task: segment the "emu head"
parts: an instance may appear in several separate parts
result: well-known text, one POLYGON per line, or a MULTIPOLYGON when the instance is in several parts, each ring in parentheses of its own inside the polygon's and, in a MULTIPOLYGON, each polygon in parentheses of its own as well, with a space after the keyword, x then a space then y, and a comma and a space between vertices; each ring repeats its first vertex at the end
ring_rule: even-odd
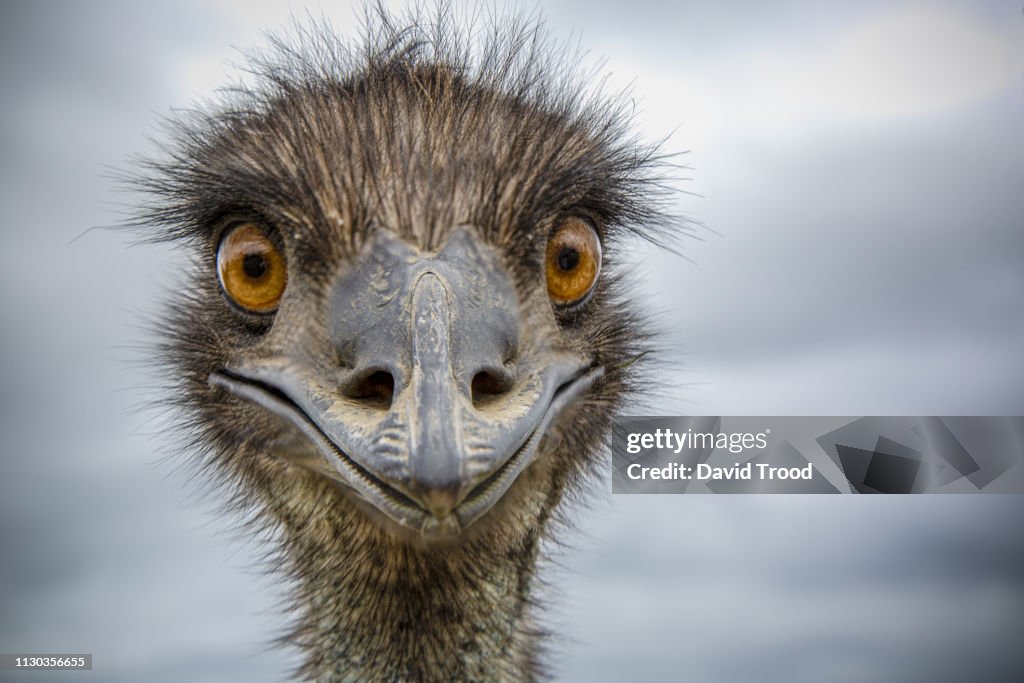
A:
POLYGON ((465 539, 477 529, 499 527, 520 533, 543 518, 600 453, 610 417, 627 398, 647 337, 637 305, 625 298, 628 277, 615 263, 622 236, 663 225, 658 208, 658 155, 628 134, 627 102, 590 95, 573 65, 547 43, 535 24, 518 24, 484 40, 473 57, 464 39, 444 24, 397 26, 383 17, 371 23, 364 46, 345 46, 326 31, 308 31, 254 62, 255 85, 230 92, 223 103, 178 122, 167 159, 152 163, 145 184, 156 199, 144 218, 160 238, 181 240, 194 260, 163 324, 166 357, 196 450, 248 500, 256 498, 291 526, 313 525, 323 514, 374 538, 465 539))

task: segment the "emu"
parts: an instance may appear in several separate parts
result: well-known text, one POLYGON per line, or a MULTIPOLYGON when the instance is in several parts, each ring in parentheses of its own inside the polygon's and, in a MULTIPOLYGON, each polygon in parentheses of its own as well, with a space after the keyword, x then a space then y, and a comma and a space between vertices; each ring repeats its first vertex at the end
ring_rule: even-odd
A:
POLYGON ((642 388, 652 336, 642 302, 629 298, 632 273, 617 260, 625 238, 665 239, 674 225, 664 212, 666 155, 633 134, 629 98, 602 96, 535 18, 494 21, 483 33, 460 28, 443 7, 431 17, 370 11, 360 41, 346 42, 319 24, 297 30, 252 59, 253 83, 226 91, 220 101, 178 118, 162 156, 145 161, 136 181, 149 193, 136 221, 152 239, 181 242, 191 254, 190 265, 161 318, 159 358, 179 420, 177 435, 199 471, 225 487, 231 501, 272 543, 272 566, 290 581, 294 620, 285 638, 303 653, 298 678, 319 681, 534 680, 545 677, 543 637, 532 598, 541 541, 562 526, 564 502, 580 491, 602 461, 611 418, 642 388))

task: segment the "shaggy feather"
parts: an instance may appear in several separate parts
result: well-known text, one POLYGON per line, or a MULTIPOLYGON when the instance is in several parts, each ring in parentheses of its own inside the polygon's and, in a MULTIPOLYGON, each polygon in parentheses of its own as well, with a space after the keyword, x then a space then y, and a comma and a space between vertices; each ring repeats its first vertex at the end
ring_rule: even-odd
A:
POLYGON ((537 19, 495 20, 480 31, 459 27, 444 6, 433 16, 392 17, 380 8, 368 12, 361 41, 347 44, 322 25, 299 29, 250 61, 255 84, 226 90, 219 101, 171 122, 171 143, 135 180, 152 199, 135 222, 150 239, 181 241, 194 255, 188 290, 177 292, 166 313, 160 355, 178 411, 180 437, 202 472, 210 471, 234 492, 233 503, 274 540, 272 563, 292 581, 295 623, 283 640, 300 648, 306 659, 296 675, 304 680, 532 680, 545 675, 539 656, 542 634, 530 612, 539 546, 564 498, 595 473, 612 417, 643 384, 641 372, 651 345, 644 314, 627 296, 630 274, 616 269, 621 238, 636 234, 660 244, 672 239, 672 221, 664 214, 666 156, 632 136, 629 101, 598 95, 569 52, 552 43, 537 19), (452 225, 471 224, 499 252, 516 285, 523 323, 536 339, 586 353, 606 374, 551 428, 536 459, 493 510, 456 543, 427 547, 394 533, 357 507, 342 486, 280 454, 302 449, 302 438, 292 425, 208 383, 210 372, 299 338, 330 367, 334 360, 321 319, 328 279, 355 256, 374 227, 384 226, 425 251, 443 244, 452 225), (230 305, 220 290, 214 262, 218 241, 229 220, 251 220, 269 228, 290 265, 288 321, 302 320, 302 329, 284 329, 275 317, 247 314, 230 305), (585 215, 598 229, 605 255, 603 276, 586 304, 568 310, 552 306, 545 290, 543 260, 548 237, 561 218, 585 215))

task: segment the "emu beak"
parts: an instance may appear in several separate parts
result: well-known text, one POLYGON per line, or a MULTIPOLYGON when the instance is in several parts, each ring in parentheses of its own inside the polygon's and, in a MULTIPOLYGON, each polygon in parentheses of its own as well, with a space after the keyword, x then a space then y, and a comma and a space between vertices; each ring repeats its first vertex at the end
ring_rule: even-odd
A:
POLYGON ((456 228, 442 250, 436 253, 422 253, 385 230, 377 230, 355 263, 348 266, 332 284, 327 306, 327 332, 340 366, 326 367, 303 348, 269 359, 247 363, 211 373, 210 382, 291 421, 309 438, 329 465, 330 474, 391 520, 430 539, 457 535, 493 507, 536 455, 541 441, 561 412, 603 373, 587 359, 551 349, 539 338, 522 341, 518 300, 510 279, 491 247, 481 244, 470 228, 456 228))

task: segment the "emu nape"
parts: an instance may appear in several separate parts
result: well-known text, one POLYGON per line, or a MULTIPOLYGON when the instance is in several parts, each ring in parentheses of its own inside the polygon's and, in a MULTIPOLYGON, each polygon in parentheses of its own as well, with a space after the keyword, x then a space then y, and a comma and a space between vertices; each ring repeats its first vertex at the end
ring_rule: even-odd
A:
POLYGON ((180 241, 191 253, 191 266, 161 322, 161 362, 180 418, 179 433, 199 472, 226 486, 232 503, 273 543, 275 567, 291 580, 294 617, 287 638, 304 656, 298 678, 322 681, 532 680, 543 677, 542 638, 531 599, 540 542, 557 524, 561 507, 600 463, 611 418, 638 389, 650 338, 640 302, 629 299, 631 276, 616 260, 625 236, 663 239, 670 224, 662 212, 664 156, 632 135, 632 101, 598 94, 571 54, 553 44, 535 19, 503 19, 473 30, 458 27, 443 8, 434 16, 395 17, 372 10, 358 42, 345 42, 325 27, 301 28, 252 58, 249 84, 224 91, 221 100, 177 119, 163 157, 146 162, 140 181, 151 198, 138 219, 153 238, 180 241))

